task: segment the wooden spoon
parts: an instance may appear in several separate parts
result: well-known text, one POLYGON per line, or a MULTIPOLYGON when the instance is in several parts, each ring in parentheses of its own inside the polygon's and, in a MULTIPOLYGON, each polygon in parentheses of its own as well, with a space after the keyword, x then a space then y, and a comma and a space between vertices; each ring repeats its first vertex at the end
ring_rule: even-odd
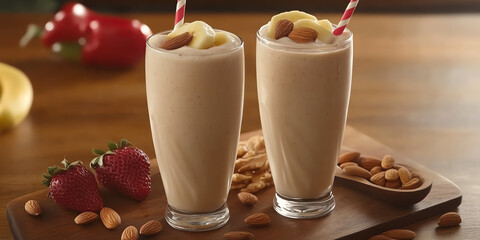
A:
POLYGON ((424 182, 421 186, 415 189, 395 189, 379 186, 363 178, 347 174, 339 167, 336 168, 335 181, 343 183, 353 188, 390 203, 404 206, 416 204, 425 198, 429 193, 432 187, 432 183, 429 171, 419 165, 414 168, 404 164, 397 164, 405 167, 417 175, 424 182))

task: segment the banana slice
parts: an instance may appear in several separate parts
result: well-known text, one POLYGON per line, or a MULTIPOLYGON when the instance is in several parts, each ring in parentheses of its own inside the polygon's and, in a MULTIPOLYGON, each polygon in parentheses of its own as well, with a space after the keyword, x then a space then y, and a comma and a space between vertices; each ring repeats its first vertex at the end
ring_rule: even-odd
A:
POLYGON ((307 27, 313 29, 317 32, 317 39, 322 42, 329 43, 333 42, 334 38, 334 36, 332 32, 332 28, 331 23, 327 20, 319 20, 321 21, 306 19, 301 19, 299 20, 294 22, 294 29, 296 29, 302 27, 307 27))
POLYGON ((215 46, 219 46, 225 44, 229 39, 228 35, 224 32, 216 32, 215 37, 215 46))
POLYGON ((186 32, 193 34, 193 37, 188 46, 199 49, 206 49, 215 46, 215 32, 211 26, 202 21, 195 21, 191 23, 186 23, 179 28, 170 33, 167 37, 171 38, 186 32))
POLYGON ((11 128, 17 125, 27 116, 33 101, 33 91, 31 83, 25 74, 16 68, 6 64, 0 63, 0 132, 11 128))
POLYGON ((298 20, 303 19, 307 19, 315 21, 317 21, 316 17, 307 13, 296 10, 292 10, 294 11, 285 12, 275 15, 272 17, 269 23, 268 33, 268 37, 273 38, 274 40, 275 34, 275 28, 279 20, 288 20, 292 22, 296 22, 298 20))

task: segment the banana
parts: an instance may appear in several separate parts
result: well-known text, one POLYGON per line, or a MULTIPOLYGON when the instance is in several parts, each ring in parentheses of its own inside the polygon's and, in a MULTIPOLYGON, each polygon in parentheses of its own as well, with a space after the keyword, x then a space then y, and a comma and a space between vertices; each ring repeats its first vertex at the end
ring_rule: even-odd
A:
POLYGON ((334 36, 332 32, 332 27, 331 23, 327 20, 319 20, 321 21, 306 19, 301 19, 294 22, 294 29, 296 29, 302 27, 307 27, 313 29, 317 32, 317 39, 322 42, 329 43, 333 42, 334 38, 334 36))
POLYGON ((215 39, 215 46, 219 46, 225 44, 229 39, 228 35, 224 32, 216 32, 215 39))
POLYGON ((7 130, 19 124, 27 115, 31 107, 33 99, 33 91, 32 86, 27 76, 19 70, 6 64, 0 63, 0 132, 7 130))
POLYGON ((288 20, 292 22, 296 22, 297 20, 304 19, 308 19, 310 20, 317 21, 316 17, 307 13, 296 10, 292 10, 294 11, 285 12, 275 15, 272 17, 269 23, 268 33, 268 37, 275 39, 275 29, 278 21, 283 20, 288 20))
POLYGON ((193 37, 188 46, 199 49, 206 49, 215 46, 215 32, 211 26, 202 21, 195 21, 191 23, 186 23, 179 28, 171 32, 167 37, 171 38, 186 32, 193 34, 193 37))

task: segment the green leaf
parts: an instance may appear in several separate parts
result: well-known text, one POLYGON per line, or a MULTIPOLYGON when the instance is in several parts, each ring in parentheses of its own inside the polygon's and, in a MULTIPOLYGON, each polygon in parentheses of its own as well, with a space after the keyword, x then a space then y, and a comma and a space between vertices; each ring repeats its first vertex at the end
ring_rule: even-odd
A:
POLYGON ((119 148, 117 144, 117 143, 110 141, 108 141, 107 144, 110 150, 112 150, 112 151, 117 149, 119 148))
POLYGON ((131 145, 131 144, 127 139, 123 139, 119 142, 120 148, 122 148, 127 147, 131 145))
POLYGON ((105 154, 105 151, 98 149, 92 149, 93 154, 97 155, 98 156, 105 154))
POLYGON ((103 165, 103 156, 105 155, 102 155, 98 157, 98 161, 97 163, 101 168, 103 165))
POLYGON ((48 186, 46 187, 50 186, 50 184, 51 180, 49 179, 44 179, 42 182, 42 184, 48 186))
POLYGON ((46 179, 50 179, 51 180, 52 179, 52 175, 51 175, 44 173, 43 172, 43 177, 46 179))
POLYGON ((61 162, 65 167, 67 169, 68 168, 70 164, 66 158, 63 158, 65 159, 61 162))
POLYGON ((48 175, 49 173, 52 177, 53 176, 56 169, 58 169, 58 166, 51 166, 47 168, 48 175))

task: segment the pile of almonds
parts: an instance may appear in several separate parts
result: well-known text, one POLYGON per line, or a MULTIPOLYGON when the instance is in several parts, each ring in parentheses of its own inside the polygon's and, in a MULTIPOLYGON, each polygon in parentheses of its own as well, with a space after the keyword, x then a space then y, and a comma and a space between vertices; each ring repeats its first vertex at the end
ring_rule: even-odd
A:
POLYGON ((358 152, 348 152, 341 154, 338 160, 338 165, 347 174, 364 178, 377 185, 395 189, 414 189, 420 187, 424 181, 415 173, 403 166, 395 164, 393 157, 387 154, 381 160, 373 157, 363 156, 358 152))
POLYGON ((273 181, 269 164, 265 148, 265 144, 263 136, 256 135, 246 141, 240 142, 237 151, 237 159, 235 162, 235 170, 232 179, 231 189, 240 189, 240 191, 245 192, 254 193, 259 191, 266 187, 273 185, 273 181))

